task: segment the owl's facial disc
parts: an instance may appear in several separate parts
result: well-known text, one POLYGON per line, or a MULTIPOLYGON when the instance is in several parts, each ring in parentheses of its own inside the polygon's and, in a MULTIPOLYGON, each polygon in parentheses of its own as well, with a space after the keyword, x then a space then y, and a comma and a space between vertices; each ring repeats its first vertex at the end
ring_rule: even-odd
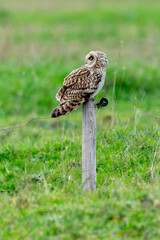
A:
POLYGON ((86 57, 85 61, 87 65, 91 66, 92 65, 96 62, 96 58, 95 54, 91 53, 89 53, 86 57))

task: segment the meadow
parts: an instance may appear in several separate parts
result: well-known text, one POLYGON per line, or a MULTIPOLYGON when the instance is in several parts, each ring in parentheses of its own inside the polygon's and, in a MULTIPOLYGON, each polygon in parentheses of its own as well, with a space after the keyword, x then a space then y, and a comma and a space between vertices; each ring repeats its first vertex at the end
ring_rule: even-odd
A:
POLYGON ((87 193, 82 190, 81 175, 81 143, 82 107, 66 116, 55 119, 40 119, 31 123, 24 128, 3 132, 0 127, 0 239, 68 240, 86 240, 109 239, 114 240, 125 239, 130 240, 134 239, 156 240, 160 239, 160 98, 159 90, 160 86, 160 50, 159 46, 160 38, 160 27, 159 14, 160 4, 159 0, 149 1, 106 0, 95 1, 85 0, 79 1, 33 0, 1 0, 0 5, 0 126, 5 125, 51 113, 52 109, 58 105, 55 95, 62 84, 65 77, 74 69, 83 65, 86 54, 92 50, 102 50, 107 54, 109 61, 106 77, 106 81, 102 91, 96 97, 97 102, 103 97, 108 97, 109 105, 105 108, 97 109, 97 187, 95 191, 87 193))

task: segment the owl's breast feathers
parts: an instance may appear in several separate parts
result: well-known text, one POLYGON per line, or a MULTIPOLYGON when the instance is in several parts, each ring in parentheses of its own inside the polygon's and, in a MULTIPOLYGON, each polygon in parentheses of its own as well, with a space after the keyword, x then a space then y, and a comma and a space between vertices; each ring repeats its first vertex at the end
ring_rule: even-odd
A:
POLYGON ((61 87, 56 96, 57 100, 61 101, 60 102, 60 105, 52 111, 51 117, 57 117, 61 115, 64 115, 79 107, 79 105, 86 101, 95 94, 99 93, 97 91, 102 80, 103 80, 103 76, 102 72, 96 71, 93 69, 89 68, 85 66, 82 66, 82 67, 75 70, 70 73, 64 80, 63 86, 61 87))

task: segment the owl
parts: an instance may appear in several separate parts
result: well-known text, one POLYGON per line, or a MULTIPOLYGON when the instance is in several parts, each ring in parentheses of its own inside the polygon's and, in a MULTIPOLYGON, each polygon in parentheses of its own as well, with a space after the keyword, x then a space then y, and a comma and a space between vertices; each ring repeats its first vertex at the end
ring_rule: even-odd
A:
POLYGON ((60 104, 53 110, 51 114, 51 118, 55 118, 61 116, 61 115, 65 115, 76 109, 83 103, 89 99, 94 97, 102 88, 105 82, 106 70, 108 64, 108 60, 105 53, 104 53, 100 51, 91 51, 90 53, 86 55, 85 60, 85 65, 77 69, 72 71, 64 80, 63 85, 58 92, 56 96, 57 100, 59 100, 60 104))

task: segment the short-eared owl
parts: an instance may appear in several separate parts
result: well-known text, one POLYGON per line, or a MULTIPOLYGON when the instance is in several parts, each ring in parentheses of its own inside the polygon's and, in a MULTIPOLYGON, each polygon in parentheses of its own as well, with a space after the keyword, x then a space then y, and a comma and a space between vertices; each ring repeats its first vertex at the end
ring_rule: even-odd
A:
POLYGON ((104 84, 106 74, 106 70, 108 62, 108 60, 104 52, 98 51, 92 51, 86 56, 85 60, 86 64, 83 66, 71 72, 64 80, 63 86, 61 87, 56 96, 57 100, 61 101, 59 105, 52 111, 51 116, 53 118, 60 117, 58 116, 64 115, 79 107, 79 105, 88 100, 88 99, 93 97, 100 91, 104 84))

